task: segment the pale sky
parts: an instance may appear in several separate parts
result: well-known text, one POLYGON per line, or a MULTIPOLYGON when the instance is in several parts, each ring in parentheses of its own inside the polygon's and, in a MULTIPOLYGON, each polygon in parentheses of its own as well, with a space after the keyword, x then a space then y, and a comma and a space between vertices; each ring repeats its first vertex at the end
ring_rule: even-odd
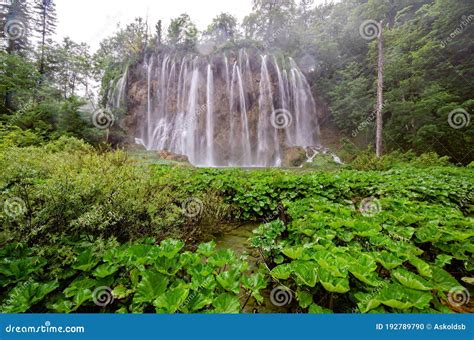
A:
MULTIPOLYGON (((176 17, 183 13, 188 13, 200 31, 208 27, 214 17, 223 12, 231 13, 241 22, 244 17, 252 11, 252 0, 56 0, 57 15, 58 19, 57 36, 58 40, 68 36, 76 42, 87 42, 95 51, 101 40, 113 34, 119 22, 123 25, 133 21, 137 17, 148 17, 151 27, 155 25, 158 20, 162 18, 164 27, 167 27, 171 19, 176 17)), ((323 3, 327 0, 315 0, 317 4, 323 3)))

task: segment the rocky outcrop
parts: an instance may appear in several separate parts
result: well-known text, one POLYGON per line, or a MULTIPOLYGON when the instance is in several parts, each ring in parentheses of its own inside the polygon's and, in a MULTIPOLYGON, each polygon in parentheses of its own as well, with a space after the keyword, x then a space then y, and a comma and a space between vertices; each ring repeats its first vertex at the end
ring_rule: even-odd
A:
POLYGON ((285 167, 301 167, 306 161, 307 160, 306 151, 303 147, 289 147, 284 149, 283 155, 282 166, 285 167))
POLYGON ((166 151, 159 151, 158 154, 159 158, 164 160, 180 162, 189 163, 189 161, 188 157, 183 155, 179 155, 166 151))

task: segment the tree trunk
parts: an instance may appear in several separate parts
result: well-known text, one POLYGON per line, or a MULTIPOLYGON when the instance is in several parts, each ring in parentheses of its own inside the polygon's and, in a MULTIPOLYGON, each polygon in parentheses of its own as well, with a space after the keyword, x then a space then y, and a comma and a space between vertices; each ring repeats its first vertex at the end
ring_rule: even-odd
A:
POLYGON ((378 47, 378 70, 377 93, 376 121, 376 156, 381 157, 383 150, 382 132, 383 128, 383 119, 382 115, 383 107, 383 81, 384 61, 383 38, 383 20, 379 24, 378 47))
POLYGON ((42 16, 42 35, 41 46, 40 67, 39 72, 41 77, 40 79, 40 83, 42 83, 43 79, 42 79, 45 73, 45 53, 46 33, 46 17, 47 15, 46 10, 46 6, 44 6, 42 16))

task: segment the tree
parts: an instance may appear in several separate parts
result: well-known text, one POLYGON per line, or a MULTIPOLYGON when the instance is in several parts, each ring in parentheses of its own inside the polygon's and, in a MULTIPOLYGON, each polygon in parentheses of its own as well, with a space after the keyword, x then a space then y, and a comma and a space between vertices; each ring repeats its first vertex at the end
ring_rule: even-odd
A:
POLYGON ((205 32, 203 32, 203 37, 214 40, 218 44, 223 44, 227 42, 233 42, 238 35, 238 28, 237 19, 233 16, 227 13, 222 13, 214 18, 211 24, 210 24, 205 32))
POLYGON ((35 10, 37 17, 38 23, 37 30, 41 37, 40 48, 39 71, 42 76, 45 74, 45 58, 46 48, 50 41, 47 40, 47 38, 54 34, 56 26, 56 13, 54 0, 36 0, 35 10))
POLYGON ((378 38, 377 36, 378 44, 378 70, 377 93, 376 120, 376 153, 377 157, 381 157, 382 153, 382 141, 383 119, 382 115, 383 107, 383 81, 384 61, 383 38, 383 20, 378 25, 378 38))
POLYGON ((162 20, 159 20, 156 25, 155 27, 156 31, 156 35, 157 39, 156 38, 157 44, 157 46, 161 46, 163 40, 162 31, 162 20))
POLYGON ((30 3, 26 1, 12 1, 9 6, 5 6, 1 21, 2 21, 1 33, 4 46, 3 46, 6 51, 11 54, 16 53, 26 56, 27 52, 31 46, 30 45, 30 34, 32 23, 32 15, 30 5, 30 3))
POLYGON ((195 25, 191 20, 188 14, 184 13, 179 16, 179 17, 172 20, 168 29, 168 42, 175 47, 181 47, 186 50, 190 50, 194 49, 197 39, 198 31, 195 25))
POLYGON ((0 104, 0 114, 11 114, 19 104, 23 102, 27 102, 31 97, 37 81, 37 72, 32 62, 29 61, 25 58, 16 54, 9 54, 4 52, 0 52, 0 96, 2 100, 0 104))
POLYGON ((89 48, 85 43, 78 44, 66 37, 63 42, 54 44, 48 56, 48 61, 51 66, 52 64, 53 78, 53 82, 61 92, 64 99, 68 99, 76 95, 79 86, 80 87, 87 92, 89 78, 91 74, 91 70, 89 48))
POLYGON ((252 13, 244 19, 243 25, 245 30, 246 37, 268 42, 282 41, 286 37, 287 37, 294 19, 295 5, 294 0, 253 0, 253 13, 252 13))

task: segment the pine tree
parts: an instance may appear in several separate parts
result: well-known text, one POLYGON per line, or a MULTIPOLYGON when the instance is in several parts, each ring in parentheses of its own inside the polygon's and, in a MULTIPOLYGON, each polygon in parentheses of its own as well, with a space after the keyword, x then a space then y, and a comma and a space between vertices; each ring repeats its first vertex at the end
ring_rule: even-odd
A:
POLYGON ((47 38, 55 33, 57 17, 56 19, 56 9, 55 4, 53 0, 36 0, 35 8, 35 12, 37 17, 37 30, 40 35, 41 40, 40 43, 40 50, 39 71, 41 75, 45 75, 45 51, 49 43, 47 38))
POLYGON ((10 54, 14 54, 25 55, 30 46, 30 35, 32 23, 32 13, 29 1, 11 0, 3 1, 1 16, 2 49, 6 50, 10 54))

